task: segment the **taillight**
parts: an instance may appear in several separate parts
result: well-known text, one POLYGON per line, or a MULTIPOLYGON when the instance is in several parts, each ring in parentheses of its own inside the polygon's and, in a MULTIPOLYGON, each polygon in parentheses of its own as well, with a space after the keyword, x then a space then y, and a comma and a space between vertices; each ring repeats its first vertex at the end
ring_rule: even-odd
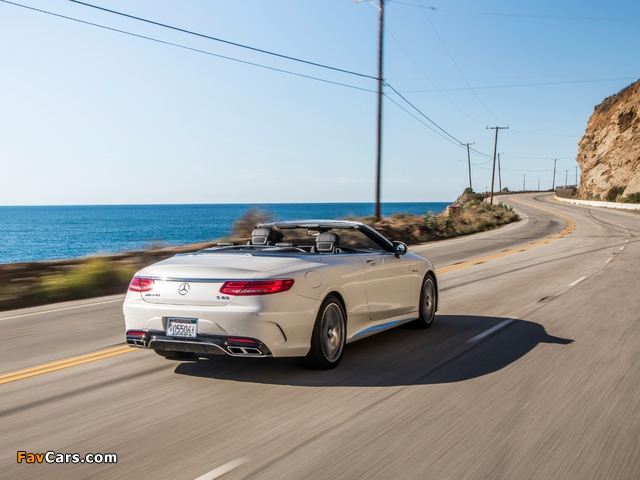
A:
POLYGON ((152 290, 154 286, 154 280, 150 278, 140 277, 134 277, 131 282, 129 286, 129 291, 140 292, 147 292, 152 290))
POLYGON ((294 279, 288 279, 286 280, 269 280, 247 281, 228 281, 224 283, 220 289, 220 293, 237 296, 264 295, 282 292, 290 290, 294 283, 294 279))

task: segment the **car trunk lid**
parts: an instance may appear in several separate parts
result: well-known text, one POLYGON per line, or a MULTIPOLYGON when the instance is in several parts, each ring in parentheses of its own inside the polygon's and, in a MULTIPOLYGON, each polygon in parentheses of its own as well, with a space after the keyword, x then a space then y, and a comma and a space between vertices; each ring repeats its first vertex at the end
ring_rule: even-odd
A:
POLYGON ((226 281, 251 280, 257 278, 279 278, 276 271, 291 267, 302 260, 297 258, 277 256, 261 256, 238 254, 205 254, 179 255, 155 264, 140 271, 136 276, 154 279, 153 288, 148 291, 141 292, 142 297, 147 303, 202 306, 224 306, 231 302, 235 296, 220 293, 220 289, 226 281))

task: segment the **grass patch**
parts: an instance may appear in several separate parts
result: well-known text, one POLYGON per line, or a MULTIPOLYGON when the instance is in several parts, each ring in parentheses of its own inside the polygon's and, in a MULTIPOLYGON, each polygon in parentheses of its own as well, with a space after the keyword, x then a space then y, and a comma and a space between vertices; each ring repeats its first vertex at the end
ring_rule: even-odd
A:
POLYGON ((139 268, 138 266, 124 265, 101 258, 94 258, 63 272, 42 277, 35 286, 35 294, 40 297, 52 302, 81 299, 125 292, 133 275, 139 268))
POLYGON ((49 271, 39 271, 27 276, 18 276, 14 278, 4 278, 0 287, 0 310, 4 310, 42 305, 53 303, 124 293, 133 275, 143 265, 130 263, 125 264, 105 258, 92 258, 85 261, 77 262, 49 271))

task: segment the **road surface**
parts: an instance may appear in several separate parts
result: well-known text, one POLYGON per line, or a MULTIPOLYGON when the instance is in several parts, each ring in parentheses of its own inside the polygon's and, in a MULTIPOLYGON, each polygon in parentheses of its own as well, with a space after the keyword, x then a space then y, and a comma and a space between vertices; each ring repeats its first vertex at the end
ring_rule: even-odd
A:
POLYGON ((496 231, 414 247, 412 251, 430 258, 439 271, 440 309, 432 328, 424 331, 399 328, 348 345, 341 366, 331 371, 302 370, 293 359, 245 359, 214 357, 185 362, 165 360, 152 352, 123 348, 122 295, 0 313, 0 478, 307 479, 640 479, 640 296, 639 291, 640 215, 555 203, 548 194, 499 197, 519 211, 523 220, 496 231), (37 464, 17 463, 17 453, 117 453, 117 463, 37 464))

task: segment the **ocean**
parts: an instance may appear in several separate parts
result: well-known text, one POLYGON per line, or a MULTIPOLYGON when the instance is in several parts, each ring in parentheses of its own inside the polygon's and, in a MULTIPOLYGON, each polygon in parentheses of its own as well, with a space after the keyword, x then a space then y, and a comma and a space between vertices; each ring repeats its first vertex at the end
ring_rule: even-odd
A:
MULTIPOLYGON (((7 263, 76 258, 145 249, 151 246, 174 246, 215 240, 231 234, 232 224, 251 208, 259 208, 268 212, 274 221, 304 219, 329 219, 360 218, 374 213, 374 203, 290 203, 261 205, 239 204, 158 205, 42 206, 10 206, 0 207, 0 263, 7 263)), ((384 216, 400 213, 424 214, 427 210, 434 214, 441 213, 450 203, 444 202, 428 202, 424 203, 382 203, 381 208, 384 216)))

